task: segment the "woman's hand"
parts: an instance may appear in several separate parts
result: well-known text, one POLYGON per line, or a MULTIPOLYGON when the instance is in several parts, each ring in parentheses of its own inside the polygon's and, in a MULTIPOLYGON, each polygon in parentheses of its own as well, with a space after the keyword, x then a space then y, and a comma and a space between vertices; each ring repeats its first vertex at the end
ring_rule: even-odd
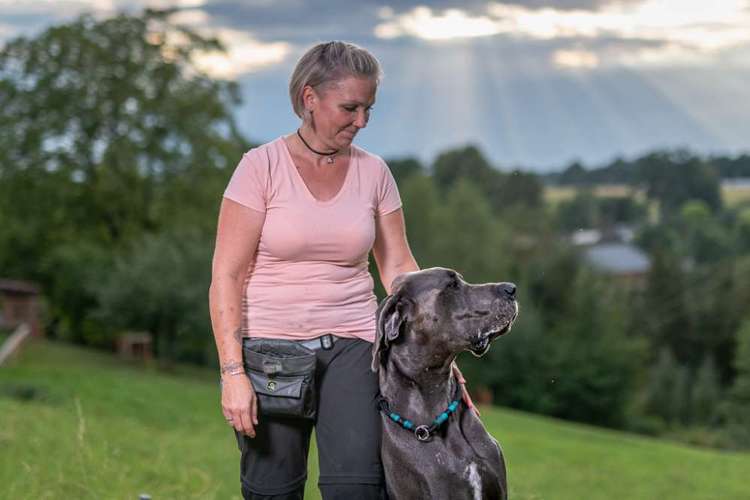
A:
POLYGON ((237 431, 247 435, 251 438, 255 438, 255 429, 258 425, 257 410, 257 397, 247 376, 244 373, 236 375, 225 375, 222 379, 222 411, 229 425, 233 426, 237 431))

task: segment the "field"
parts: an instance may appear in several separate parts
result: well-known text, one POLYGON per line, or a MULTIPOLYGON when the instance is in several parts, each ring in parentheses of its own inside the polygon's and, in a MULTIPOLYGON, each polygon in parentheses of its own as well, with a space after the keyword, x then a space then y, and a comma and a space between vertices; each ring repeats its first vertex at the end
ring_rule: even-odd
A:
POLYGON ((735 206, 741 204, 746 204, 750 203, 750 184, 733 185, 729 184, 724 184, 722 187, 722 198, 725 204, 729 206, 735 206))
MULTIPOLYGON (((725 205, 731 207, 750 202, 750 185, 732 185, 724 183, 721 188, 721 193, 722 199, 725 205)), ((611 185, 598 185, 593 187, 592 191, 594 195, 604 197, 619 197, 634 196, 639 201, 645 201, 645 193, 641 190, 632 190, 629 186, 622 184, 613 184, 611 185)), ((546 202, 554 206, 562 201, 572 199, 577 192, 577 188, 566 186, 546 186, 544 192, 544 197, 546 202)))
MULTIPOLYGON (((634 190, 628 186, 623 184, 613 184, 611 185, 598 185, 591 188, 592 193, 596 196, 605 197, 618 197, 635 196, 640 202, 644 199, 645 195, 642 190, 634 190)), ((555 205, 559 203, 573 198, 580 189, 572 186, 546 186, 544 192, 545 200, 550 204, 555 205)))
MULTIPOLYGON (((240 499, 238 478, 239 450, 220 412, 218 378, 213 371, 183 367, 169 374, 124 363, 107 354, 35 339, 16 359, 0 369, 0 499, 137 499, 140 493, 149 493, 153 499, 240 499)), ((750 499, 746 477, 750 467, 750 454, 725 453, 554 420, 505 409, 483 407, 483 421, 503 446, 507 462, 511 498, 519 500, 563 499, 750 499)), ((318 499, 313 449, 306 499, 318 499)))

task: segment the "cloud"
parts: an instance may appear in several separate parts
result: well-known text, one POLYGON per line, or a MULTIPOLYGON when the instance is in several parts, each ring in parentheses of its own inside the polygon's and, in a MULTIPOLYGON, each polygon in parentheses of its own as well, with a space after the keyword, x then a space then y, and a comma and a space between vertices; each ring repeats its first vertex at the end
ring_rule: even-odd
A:
POLYGON ((561 67, 578 68, 592 68, 599 65, 599 57, 593 52, 585 50, 578 50, 574 49, 570 50, 562 49, 554 52, 553 56, 553 60, 556 65, 561 67))
POLYGON ((127 12, 132 13, 139 12, 146 8, 162 8, 171 7, 196 8, 205 4, 206 0, 0 0, 0 13, 7 28, 0 31, 0 42, 21 35, 29 36, 48 27, 49 25, 69 21, 85 13, 89 13, 98 18, 110 17, 120 12, 127 12))
POLYGON ((212 18, 202 7, 206 4, 206 0, 90 0, 66 0, 62 1, 42 0, 0 0, 0 11, 5 19, 13 19, 13 24, 0 24, 0 39, 7 39, 20 34, 28 34, 31 28, 44 28, 52 22, 63 22, 85 13, 90 13, 98 17, 107 17, 121 11, 138 12, 145 8, 156 8, 179 7, 183 8, 172 16, 171 21, 188 26, 203 35, 217 37, 227 46, 227 53, 205 52, 197 54, 194 59, 198 68, 213 77, 235 79, 239 74, 250 73, 277 63, 284 59, 290 50, 290 45, 284 41, 263 42, 256 39, 249 32, 218 26, 212 23, 212 18))
POLYGON ((396 38, 402 36, 411 36, 427 40, 445 40, 457 38, 467 38, 489 36, 501 33, 501 27, 486 16, 470 16, 458 9, 449 9, 439 14, 434 14, 428 7, 420 6, 405 14, 397 16, 391 11, 380 9, 379 14, 386 21, 375 27, 375 35, 381 38, 396 38))
POLYGON ((176 22, 189 25, 201 33, 219 36, 230 51, 227 55, 205 54, 200 57, 201 66, 212 75, 232 79, 243 73, 260 71, 281 63, 290 64, 315 42, 334 39, 349 40, 380 52, 390 46, 405 47, 422 44, 435 45, 434 51, 449 44, 485 40, 500 51, 507 45, 521 53, 534 53, 541 61, 530 65, 537 69, 591 70, 613 66, 641 67, 700 66, 721 57, 728 64, 750 66, 748 46, 750 42, 750 3, 746 0, 718 0, 709 4, 703 0, 682 0, 678 10, 670 0, 513 0, 507 1, 459 0, 363 0, 354 4, 340 0, 305 2, 297 0, 62 0, 0 0, 3 22, 0 26, 0 40, 19 34, 29 34, 54 22, 63 22, 86 11, 102 17, 121 11, 136 12, 145 7, 180 6, 184 9, 173 17, 176 22))
POLYGON ((568 7, 585 3, 590 9, 562 9, 558 7, 534 7, 548 2, 522 2, 526 5, 493 2, 487 3, 485 13, 472 14, 456 9, 438 11, 424 5, 398 14, 392 9, 379 11, 382 22, 375 27, 374 34, 383 39, 409 37, 429 41, 489 37, 527 40, 555 40, 568 45, 560 48, 551 55, 552 62, 560 66, 594 68, 604 64, 643 65, 667 65, 672 64, 691 65, 702 64, 716 53, 750 41, 750 11, 745 0, 726 0, 709 4, 702 0, 683 0, 678 10, 668 0, 645 0, 640 2, 565 2, 568 7), (618 50, 610 50, 600 54, 577 46, 589 40, 618 39, 623 41, 618 50), (631 40, 652 42, 643 44, 629 44, 631 40))
POLYGON ((215 52, 198 54, 195 58, 196 67, 213 77, 227 79, 235 79, 240 75, 250 73, 276 64, 284 60, 290 51, 290 45, 285 42, 266 43, 260 42, 245 32, 226 28, 215 30, 210 30, 210 34, 220 39, 227 48, 227 53, 221 53, 215 52))
POLYGON ((595 11, 607 6, 616 5, 636 4, 642 2, 642 0, 509 0, 501 3, 512 5, 522 6, 531 9, 535 9, 552 8, 559 11, 576 10, 580 10, 595 11))

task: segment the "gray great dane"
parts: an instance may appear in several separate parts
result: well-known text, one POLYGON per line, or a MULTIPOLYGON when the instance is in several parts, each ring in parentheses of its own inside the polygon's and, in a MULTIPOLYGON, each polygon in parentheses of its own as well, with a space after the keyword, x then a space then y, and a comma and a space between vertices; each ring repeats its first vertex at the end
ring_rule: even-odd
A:
POLYGON ((500 445, 488 434, 479 418, 460 402, 460 388, 452 374, 451 365, 460 352, 468 350, 478 357, 486 353, 494 339, 509 331, 518 313, 514 283, 467 284, 456 271, 444 268, 433 268, 401 275, 394 280, 391 294, 382 301, 377 311, 377 337, 373 346, 373 370, 379 373, 383 427, 381 451, 388 494, 391 500, 464 500, 507 499, 506 468, 500 445))

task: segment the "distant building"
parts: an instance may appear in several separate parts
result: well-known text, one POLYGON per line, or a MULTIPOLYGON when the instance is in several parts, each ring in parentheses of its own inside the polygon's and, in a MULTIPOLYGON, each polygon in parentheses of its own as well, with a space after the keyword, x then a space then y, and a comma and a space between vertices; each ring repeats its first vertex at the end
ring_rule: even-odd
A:
POLYGON ((569 236, 571 243, 579 248, 584 261, 597 271, 617 278, 622 281, 638 284, 643 282, 651 267, 651 259, 646 253, 631 243, 634 239, 635 231, 629 226, 620 224, 602 230, 596 229, 583 228, 576 231, 569 236))
POLYGON ((603 242, 613 242, 628 243, 632 242, 635 236, 635 231, 631 226, 623 224, 619 224, 602 229, 582 228, 572 233, 569 237, 571 243, 577 246, 588 246, 597 244, 603 242))
POLYGON ((35 337, 40 337, 44 335, 39 316, 39 304, 38 302, 39 290, 37 286, 31 283, 23 281, 0 279, 0 327, 12 330, 24 322, 28 324, 31 329, 31 335, 35 337))
POLYGON ((126 332, 117 336, 116 343, 116 351, 120 357, 134 360, 151 361, 153 358, 152 346, 153 342, 152 335, 147 332, 126 332))
POLYGON ((720 183, 722 188, 734 189, 732 188, 742 189, 750 187, 750 178, 746 177, 737 177, 733 178, 722 178, 720 183))
POLYGON ((611 242, 596 244, 583 249, 583 257, 585 261, 597 270, 603 273, 615 276, 620 279, 638 284, 644 280, 651 267, 651 260, 649 256, 637 247, 628 243, 611 242))
POLYGON ((577 246, 588 245, 592 245, 598 243, 602 238, 602 232, 597 229, 579 229, 573 233, 570 237, 572 243, 577 246))

